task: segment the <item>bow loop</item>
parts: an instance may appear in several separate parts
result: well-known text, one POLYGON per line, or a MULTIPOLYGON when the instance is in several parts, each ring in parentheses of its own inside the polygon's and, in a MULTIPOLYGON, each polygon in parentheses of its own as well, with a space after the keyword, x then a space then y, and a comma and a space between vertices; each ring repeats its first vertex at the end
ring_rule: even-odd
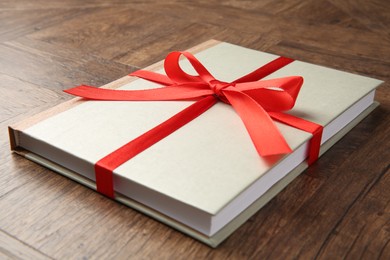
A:
POLYGON ((239 83, 236 84, 237 89, 243 92, 249 96, 253 99, 267 111, 284 111, 292 109, 295 104, 298 94, 303 83, 303 78, 298 76, 294 76, 292 77, 287 77, 253 82, 239 83))
POLYGON ((168 54, 164 62, 164 68, 167 75, 171 80, 177 83, 201 82, 207 84, 211 81, 215 79, 210 73, 191 53, 187 52, 172 52, 168 54), (182 55, 187 59, 198 74, 199 75, 191 75, 182 70, 179 63, 180 57, 182 55))

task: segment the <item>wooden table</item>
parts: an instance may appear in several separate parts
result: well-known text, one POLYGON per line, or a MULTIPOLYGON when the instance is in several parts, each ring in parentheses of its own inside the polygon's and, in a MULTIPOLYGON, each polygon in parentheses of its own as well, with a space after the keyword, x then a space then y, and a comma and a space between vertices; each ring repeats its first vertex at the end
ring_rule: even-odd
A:
POLYGON ((216 1, 145 3, 130 3, 124 0, 107 1, 57 0, 52 1, 6 0, 0 2, 0 152, 0 258, 46 259, 133 258, 153 259, 200 258, 258 259, 269 258, 390 259, 390 176, 389 172, 390 152, 390 1, 342 1, 330 0, 308 1, 226 1, 222 4, 216 1), (312 166, 216 249, 212 249, 162 224, 10 152, 7 133, 8 125, 71 98, 61 90, 80 84, 102 85, 163 58, 169 51, 186 49, 211 38, 384 80, 385 84, 378 88, 376 99, 382 104, 312 166))

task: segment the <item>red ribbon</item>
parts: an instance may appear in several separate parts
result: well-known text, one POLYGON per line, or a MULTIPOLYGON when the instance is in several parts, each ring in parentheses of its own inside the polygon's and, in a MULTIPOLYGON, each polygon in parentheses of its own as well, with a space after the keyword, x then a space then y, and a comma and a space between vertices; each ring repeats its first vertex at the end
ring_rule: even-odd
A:
POLYGON ((217 80, 209 72, 193 55, 187 52, 172 52, 165 59, 164 66, 167 76, 149 71, 139 70, 129 75, 138 77, 164 85, 164 87, 144 90, 121 90, 105 89, 82 85, 65 91, 70 94, 93 100, 147 101, 178 100, 192 100, 197 101, 159 125, 114 151, 97 162, 95 168, 97 191, 109 197, 114 198, 113 181, 113 171, 122 164, 194 119, 206 111, 219 101, 229 104, 233 107, 241 118, 249 134, 258 153, 262 156, 290 153, 292 151, 271 118, 302 130, 312 133, 313 137, 310 141, 308 159, 308 165, 312 164, 318 158, 323 127, 315 123, 281 112, 292 109, 303 82, 303 77, 296 76, 258 81, 261 79, 292 62, 290 58, 280 57, 252 72, 230 83, 217 80), (182 54, 186 57, 198 74, 197 76, 189 75, 180 68, 179 59, 182 54))

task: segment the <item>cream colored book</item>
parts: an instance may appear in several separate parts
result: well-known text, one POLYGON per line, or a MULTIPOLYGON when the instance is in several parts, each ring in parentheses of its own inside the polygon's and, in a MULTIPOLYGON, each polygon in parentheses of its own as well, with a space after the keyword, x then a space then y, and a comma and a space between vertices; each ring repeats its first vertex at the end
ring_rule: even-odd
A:
MULTIPOLYGON (((289 154, 279 157, 272 163, 258 154, 241 120, 231 106, 220 102, 200 116, 131 159, 114 170, 114 181, 115 199, 163 222, 211 246, 216 246, 258 210, 306 168, 306 155, 311 134, 280 123, 276 125, 293 151, 289 154)), ((95 178, 94 165, 103 157, 149 130, 185 108, 194 101, 88 101, 77 98, 10 127, 10 139, 12 150, 57 172, 95 189, 95 178)), ((381 81, 299 61, 295 61, 269 75, 266 79, 298 75, 305 79, 295 106, 289 113, 324 126, 320 154, 329 148, 373 109, 378 104, 374 101, 375 89, 381 81)), ((230 82, 277 58, 278 56, 226 43, 211 40, 190 50, 217 79, 230 82)), ((160 87, 159 84, 127 76, 103 87, 119 89, 146 89, 160 87)), ((163 73, 161 62, 146 69, 163 73)), ((179 66, 193 74, 188 63, 183 60, 179 66)))

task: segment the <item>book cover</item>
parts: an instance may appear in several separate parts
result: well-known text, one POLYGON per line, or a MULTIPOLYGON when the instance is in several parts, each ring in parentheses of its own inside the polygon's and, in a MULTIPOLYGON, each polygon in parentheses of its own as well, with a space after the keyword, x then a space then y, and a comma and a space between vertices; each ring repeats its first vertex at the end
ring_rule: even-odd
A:
MULTIPOLYGON (((259 156, 244 125, 233 108, 224 102, 219 102, 206 112, 120 166, 114 170, 114 187, 116 199, 213 246, 218 244, 307 167, 306 158, 311 134, 276 121, 277 127, 293 151, 289 154, 264 158, 259 156)), ((94 189, 95 173, 94 166, 101 158, 188 107, 193 101, 88 101, 77 98, 37 116, 10 127, 10 138, 12 149, 31 159, 94 189)), ((323 126, 321 153, 325 151, 375 107, 374 97, 376 88, 382 81, 298 61, 294 61, 269 75, 264 80, 292 76, 302 76, 304 81, 294 107, 288 113, 323 126)), ((222 42, 209 41, 191 50, 216 79, 229 82, 241 77, 277 58, 277 56, 222 42)), ((149 81, 127 76, 105 87, 125 90, 157 88, 161 85, 149 81)), ((179 65, 190 74, 195 74, 188 62, 182 60, 179 65)), ((159 63, 147 69, 164 73, 159 63)))

